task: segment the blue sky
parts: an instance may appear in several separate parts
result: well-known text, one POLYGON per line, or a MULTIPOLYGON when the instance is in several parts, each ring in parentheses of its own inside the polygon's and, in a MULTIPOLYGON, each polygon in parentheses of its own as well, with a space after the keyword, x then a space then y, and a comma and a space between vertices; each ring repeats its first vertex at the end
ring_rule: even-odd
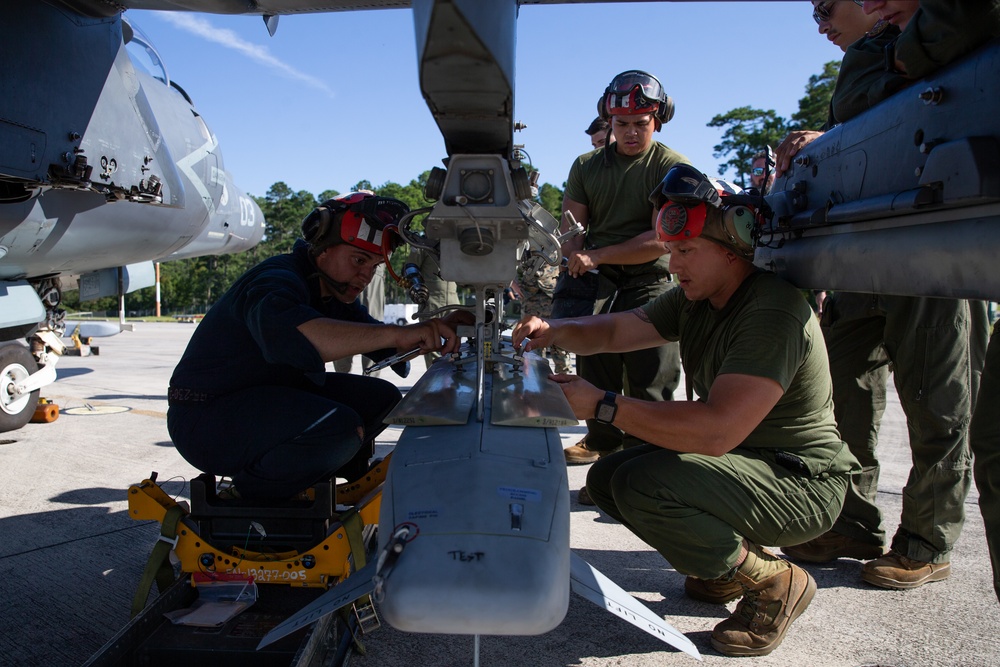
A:
MULTIPOLYGON (((270 38, 260 17, 128 10, 127 15, 156 46, 172 79, 185 89, 219 141, 225 164, 239 186, 252 195, 263 196, 276 180, 317 195, 327 188, 345 192, 363 178, 377 185, 392 181, 405 184, 446 157, 444 143, 419 91, 414 31, 410 9, 282 16, 275 36, 270 38)), ((744 105, 773 110, 786 118, 794 113, 810 76, 821 72, 824 62, 841 59, 841 51, 817 32, 808 0, 779 2, 642 2, 521 6, 517 24, 515 118, 528 126, 514 135, 541 174, 541 181, 562 186, 573 158, 589 149, 589 139, 583 131, 596 114, 596 100, 615 73, 634 68, 655 73, 675 102, 676 116, 655 138, 688 156, 694 165, 713 176, 722 160, 712 156, 722 130, 705 126, 713 116, 744 105)))

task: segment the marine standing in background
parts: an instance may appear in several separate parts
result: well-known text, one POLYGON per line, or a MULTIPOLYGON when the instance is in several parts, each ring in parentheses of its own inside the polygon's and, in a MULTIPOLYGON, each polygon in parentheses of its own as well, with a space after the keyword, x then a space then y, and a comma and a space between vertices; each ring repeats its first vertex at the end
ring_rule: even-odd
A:
MULTIPOLYGON (((964 502, 973 479, 968 426, 978 391, 987 334, 985 304, 963 300, 838 292, 824 308, 823 327, 829 355, 837 420, 842 436, 862 465, 862 472, 852 480, 842 512, 831 531, 803 544, 782 549, 790 557, 809 562, 825 562, 842 557, 872 559, 862 567, 862 580, 889 589, 912 589, 950 576, 950 554, 964 524, 964 502), (881 513, 875 501, 878 483, 877 432, 884 406, 884 386, 870 386, 875 370, 892 363, 896 387, 907 421, 913 464, 904 490, 902 515, 888 554, 882 555, 886 538, 881 513)), ((847 121, 879 101, 912 83, 892 62, 903 51, 913 53, 913 71, 925 73, 961 52, 975 47, 975 34, 996 35, 996 1, 990 11, 963 3, 926 2, 924 6, 934 6, 941 19, 937 26, 925 16, 906 31, 918 10, 916 2, 865 2, 864 12, 877 13, 894 26, 851 44, 845 55, 831 105, 831 125, 847 121), (967 30, 949 31, 954 21, 964 22, 967 30)), ((793 156, 814 138, 790 135, 778 148, 778 174, 788 169, 793 156)))
MULTIPOLYGON (((610 121, 616 142, 578 157, 571 167, 562 204, 585 229, 587 234, 570 239, 563 247, 568 273, 577 278, 596 268, 600 274, 594 313, 626 312, 643 305, 671 288, 669 267, 662 243, 657 242, 653 226, 656 212, 647 198, 671 167, 688 159, 652 138, 673 117, 674 105, 657 78, 643 71, 633 70, 618 74, 607 87, 598 107, 601 116, 610 121)), ((628 396, 651 401, 671 400, 680 378, 680 362, 677 343, 668 342, 652 348, 623 353, 616 352, 577 356, 577 373, 605 391, 624 392, 628 396)), ((589 418, 585 449, 602 455, 640 442, 615 427, 589 418)), ((584 488, 580 502, 589 501, 584 488)))
MULTIPOLYGON (((553 295, 551 318, 561 318, 585 316, 593 313, 593 307, 597 297, 598 279, 596 272, 591 272, 575 277, 563 269, 559 274, 553 295)), ((588 135, 593 149, 599 149, 615 141, 610 123, 599 115, 590 124, 584 132, 588 135)), ((599 452, 589 450, 586 446, 586 435, 575 444, 563 450, 567 464, 574 465, 594 463, 600 456, 599 452)), ((566 352, 566 372, 570 372, 570 353, 566 352)))

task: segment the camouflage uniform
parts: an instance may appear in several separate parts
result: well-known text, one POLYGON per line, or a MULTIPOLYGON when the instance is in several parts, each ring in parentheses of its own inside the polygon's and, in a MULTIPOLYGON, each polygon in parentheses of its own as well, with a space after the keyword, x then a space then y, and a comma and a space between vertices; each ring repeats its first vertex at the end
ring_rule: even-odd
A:
MULTIPOLYGON (((517 284, 522 293, 521 308, 521 317, 532 315, 545 318, 551 316, 553 295, 559 272, 558 267, 543 264, 542 268, 526 273, 522 267, 518 268, 517 284)), ((552 347, 543 351, 543 355, 552 358, 556 373, 563 374, 572 372, 568 352, 556 347, 552 347)))
MULTIPOLYGON (((418 308, 418 314, 432 313, 446 306, 460 304, 457 292, 457 284, 452 281, 445 281, 439 275, 440 268, 435 258, 429 253, 421 249, 413 247, 405 263, 413 263, 419 268, 424 283, 428 290, 429 297, 427 303, 418 308)), ((429 368, 441 355, 437 352, 430 352, 424 355, 425 364, 429 368)), ((441 313, 437 316, 442 316, 448 313, 441 313)))

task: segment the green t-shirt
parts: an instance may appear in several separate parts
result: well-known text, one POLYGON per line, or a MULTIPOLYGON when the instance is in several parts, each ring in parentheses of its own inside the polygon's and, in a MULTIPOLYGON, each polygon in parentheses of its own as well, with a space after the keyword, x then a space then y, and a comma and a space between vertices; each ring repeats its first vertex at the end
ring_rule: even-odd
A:
MULTIPOLYGON (((756 271, 740 286, 721 311, 715 311, 707 300, 689 302, 681 289, 671 290, 645 306, 644 310, 659 333, 668 340, 679 340, 683 367, 701 401, 707 397, 715 378, 724 374, 739 374, 769 378, 779 383, 784 393, 769 413, 740 446, 763 450, 767 456, 780 451, 792 454, 803 462, 811 474, 845 472, 860 467, 837 431, 833 410, 832 384, 823 336, 814 313, 798 289, 769 272, 756 271)), ((788 462, 780 453, 776 460, 788 462)))
MULTIPOLYGON (((588 220, 586 242, 588 247, 597 248, 620 244, 650 230, 651 226, 653 207, 648 198, 651 192, 659 185, 669 169, 676 164, 690 162, 686 157, 654 140, 646 151, 636 156, 623 156, 614 149, 615 143, 579 156, 571 167, 564 196, 588 207, 588 220), (606 163, 605 150, 612 150, 610 165, 606 163)), ((655 271, 666 275, 668 262, 665 256, 648 263, 627 267, 626 273, 637 274, 655 271)))

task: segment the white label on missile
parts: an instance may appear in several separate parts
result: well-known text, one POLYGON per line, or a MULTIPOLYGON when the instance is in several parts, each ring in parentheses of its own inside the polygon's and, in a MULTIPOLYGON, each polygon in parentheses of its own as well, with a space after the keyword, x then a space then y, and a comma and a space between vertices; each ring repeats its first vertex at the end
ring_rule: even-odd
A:
POLYGON ((505 499, 515 501, 525 501, 537 503, 541 502, 542 496, 541 491, 534 489, 528 489, 517 487, 505 486, 501 486, 497 488, 498 495, 505 499))

